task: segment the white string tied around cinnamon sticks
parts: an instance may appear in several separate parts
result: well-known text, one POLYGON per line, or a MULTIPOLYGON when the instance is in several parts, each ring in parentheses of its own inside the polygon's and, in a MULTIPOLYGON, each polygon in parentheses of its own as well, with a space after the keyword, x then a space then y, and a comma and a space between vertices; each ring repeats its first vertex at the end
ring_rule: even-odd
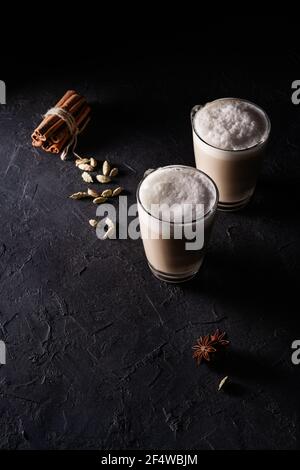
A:
POLYGON ((79 133, 79 130, 77 126, 76 121, 71 113, 60 107, 54 107, 50 108, 44 116, 45 117, 52 115, 56 115, 64 121, 65 121, 70 133, 71 139, 62 152, 60 157, 63 161, 66 159, 70 148, 72 145, 72 152, 75 157, 81 158, 75 151, 77 144, 77 137, 79 133))

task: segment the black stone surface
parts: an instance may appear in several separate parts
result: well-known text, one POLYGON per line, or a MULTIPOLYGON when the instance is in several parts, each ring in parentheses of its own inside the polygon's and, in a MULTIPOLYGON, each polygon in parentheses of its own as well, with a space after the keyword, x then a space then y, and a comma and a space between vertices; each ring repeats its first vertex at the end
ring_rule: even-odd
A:
POLYGON ((300 437, 299 382, 300 367, 291 363, 291 342, 300 338, 299 323, 299 153, 300 108, 291 103, 291 82, 299 77, 300 56, 294 52, 242 56, 238 51, 231 54, 194 55, 187 50, 145 54, 142 49, 136 54, 114 52, 111 57, 97 56, 78 64, 53 67, 43 65, 28 76, 7 77, 7 106, 0 106, 1 225, 0 230, 0 337, 7 345, 7 364, 0 366, 0 448, 14 449, 297 449, 300 437), (169 285, 154 279, 147 266, 141 241, 123 240, 99 241, 87 221, 95 215, 95 207, 89 201, 71 201, 68 195, 84 187, 73 163, 43 153, 31 147, 30 135, 42 115, 69 88, 77 89, 94 105, 93 119, 85 135, 80 138, 79 152, 103 160, 107 158, 121 169, 117 181, 126 188, 130 203, 134 203, 137 184, 147 168, 173 163, 194 164, 189 114, 192 105, 225 96, 238 96, 252 100, 267 110, 272 123, 272 138, 253 200, 245 210, 230 214, 219 213, 204 266, 194 280, 184 285, 169 285), (200 335, 214 331, 217 327, 227 332, 231 345, 225 358, 214 366, 197 368, 192 358, 191 347, 200 335), (218 393, 218 382, 229 374, 231 386, 218 393))

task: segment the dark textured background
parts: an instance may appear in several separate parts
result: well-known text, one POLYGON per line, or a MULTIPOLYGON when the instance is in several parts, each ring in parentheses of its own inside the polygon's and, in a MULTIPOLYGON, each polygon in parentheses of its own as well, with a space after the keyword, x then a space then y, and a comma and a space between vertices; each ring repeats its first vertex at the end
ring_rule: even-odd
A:
POLYGON ((300 431, 299 388, 300 367, 291 364, 291 342, 300 337, 298 300, 299 282, 299 207, 296 194, 299 189, 300 108, 291 104, 291 82, 299 77, 300 56, 290 48, 243 49, 236 43, 233 51, 227 44, 207 50, 158 41, 150 44, 100 47, 74 65, 71 53, 69 61, 40 59, 34 68, 24 66, 29 60, 20 45, 18 58, 10 56, 0 78, 7 80, 7 105, 0 107, 1 224, 0 229, 0 336, 7 344, 7 365, 0 367, 0 447, 12 449, 263 449, 294 449, 299 447, 300 431), (272 137, 254 198, 245 211, 229 214, 219 213, 205 263, 199 275, 191 282, 178 286, 161 283, 152 276, 147 266, 141 241, 120 240, 100 242, 87 220, 95 215, 95 208, 89 201, 71 201, 67 195, 84 187, 74 165, 31 148, 30 135, 43 113, 69 88, 75 88, 94 103, 93 121, 80 141, 79 151, 103 161, 106 157, 120 168, 119 183, 127 189, 130 202, 134 202, 137 185, 146 168, 173 163, 194 164, 189 112, 194 104, 225 96, 237 96, 250 99, 265 108, 272 121, 272 137), (231 341, 227 356, 216 366, 196 368, 190 349, 199 335, 211 332, 217 327, 226 330, 231 341), (230 375, 231 386, 225 392, 217 392, 218 383, 224 375, 230 375))

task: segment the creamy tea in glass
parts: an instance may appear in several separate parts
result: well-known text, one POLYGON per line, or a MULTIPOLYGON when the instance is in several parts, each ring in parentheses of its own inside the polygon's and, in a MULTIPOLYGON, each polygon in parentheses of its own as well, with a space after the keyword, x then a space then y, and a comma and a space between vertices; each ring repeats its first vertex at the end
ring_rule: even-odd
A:
POLYGON ((210 176, 217 185, 219 192, 219 202, 218 207, 223 210, 238 210, 245 206, 253 194, 269 136, 271 127, 269 118, 263 109, 247 100, 235 98, 222 98, 206 104, 195 106, 192 110, 191 115, 194 149, 196 167, 210 176))
POLYGON ((137 202, 141 233, 146 256, 151 270, 156 277, 167 282, 182 282, 190 279, 195 276, 202 264, 218 203, 218 189, 210 177, 195 168, 181 165, 171 165, 159 168, 146 175, 140 183, 137 192, 137 202), (171 206, 172 210, 171 217, 168 210, 171 206))

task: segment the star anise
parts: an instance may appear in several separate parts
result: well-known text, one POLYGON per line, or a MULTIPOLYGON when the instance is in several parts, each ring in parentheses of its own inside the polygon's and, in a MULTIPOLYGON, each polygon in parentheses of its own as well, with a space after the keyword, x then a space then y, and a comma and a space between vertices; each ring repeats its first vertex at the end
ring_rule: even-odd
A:
POLYGON ((216 343, 221 346, 227 346, 229 343, 229 341, 225 339, 226 333, 224 332, 221 333, 218 328, 212 336, 211 334, 211 341, 214 343, 216 343))
POLYGON ((201 337, 196 341, 196 345, 191 348, 194 350, 193 354, 193 358, 195 358, 198 366, 203 359, 209 362, 212 354, 217 352, 223 347, 228 345, 229 341, 225 339, 226 333, 224 332, 220 332, 218 328, 214 334, 209 334, 205 336, 201 337))
POLYGON ((216 352, 216 350, 213 346, 213 342, 211 340, 211 335, 207 335, 198 339, 197 340, 197 344, 191 349, 194 349, 193 357, 196 359, 197 365, 201 365, 200 364, 202 360, 203 359, 207 361, 210 361, 210 354, 216 352))

